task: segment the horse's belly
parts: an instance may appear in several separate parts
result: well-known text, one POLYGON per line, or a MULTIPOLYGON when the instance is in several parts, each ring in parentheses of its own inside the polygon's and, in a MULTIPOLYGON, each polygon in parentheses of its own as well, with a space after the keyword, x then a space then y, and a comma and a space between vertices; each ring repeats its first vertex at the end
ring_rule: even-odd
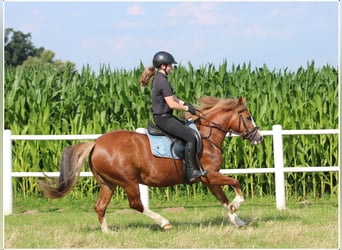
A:
POLYGON ((93 151, 92 160, 93 169, 110 179, 114 182, 121 183, 136 181, 149 186, 160 187, 164 187, 179 184, 183 182, 183 173, 181 164, 181 160, 177 160, 166 158, 154 157, 151 152, 149 143, 146 135, 136 133, 131 131, 118 130, 103 135, 96 140, 96 144, 93 151))

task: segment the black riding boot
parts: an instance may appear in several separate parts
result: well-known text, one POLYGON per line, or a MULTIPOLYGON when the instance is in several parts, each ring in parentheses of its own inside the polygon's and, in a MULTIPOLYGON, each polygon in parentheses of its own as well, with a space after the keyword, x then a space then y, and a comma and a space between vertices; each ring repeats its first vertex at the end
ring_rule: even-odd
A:
POLYGON ((186 180, 190 183, 194 181, 199 177, 201 176, 205 176, 206 172, 206 171, 203 173, 196 168, 196 160, 195 146, 191 143, 187 143, 185 146, 185 165, 184 163, 185 170, 184 168, 186 180))

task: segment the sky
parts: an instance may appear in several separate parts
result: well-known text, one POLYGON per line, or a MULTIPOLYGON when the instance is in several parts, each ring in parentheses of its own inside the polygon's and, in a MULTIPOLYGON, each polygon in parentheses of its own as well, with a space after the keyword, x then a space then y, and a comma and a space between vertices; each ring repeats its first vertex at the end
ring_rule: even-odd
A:
POLYGON ((152 1, 111 1, 97 2, 87 1, 65 2, 52 2, 4 1, 4 28, 10 28, 31 34, 31 40, 36 47, 44 47, 55 52, 55 59, 74 62, 79 70, 88 64, 96 73, 102 64, 115 69, 125 69, 129 70, 139 67, 140 61, 146 67, 151 65, 153 56, 157 51, 164 50, 170 52, 181 65, 186 66, 190 63, 193 67, 198 68, 208 64, 219 66, 226 60, 229 65, 240 65, 250 62, 253 68, 265 65, 270 69, 281 70, 286 68, 293 71, 314 61, 317 68, 325 65, 338 66, 338 28, 338 1, 324 1, 257 2, 235 1, 231 2, 179 1, 164 2, 152 1))

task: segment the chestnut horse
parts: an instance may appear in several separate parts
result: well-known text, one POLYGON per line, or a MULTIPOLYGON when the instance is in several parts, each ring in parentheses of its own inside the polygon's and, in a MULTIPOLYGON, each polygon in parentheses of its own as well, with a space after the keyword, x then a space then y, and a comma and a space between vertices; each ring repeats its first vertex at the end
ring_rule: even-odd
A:
MULTIPOLYGON (((183 170, 182 161, 168 158, 162 158, 154 156, 151 151, 147 135, 131 131, 117 130, 101 135, 96 141, 81 143, 67 147, 63 152, 60 167, 60 174, 57 187, 53 187, 42 181, 38 183, 48 198, 60 198, 69 193, 79 179, 79 174, 89 155, 89 164, 92 172, 97 182, 100 186, 100 192, 99 197, 94 207, 103 232, 109 232, 105 216, 106 209, 111 200, 113 193, 117 186, 121 186, 127 195, 130 207, 150 217, 165 230, 172 227, 169 220, 143 206, 140 198, 139 183, 154 187, 165 187, 183 183, 183 170)), ((246 107, 244 98, 232 99, 223 99, 206 96, 199 99, 199 106, 197 110, 197 115, 192 117, 201 135, 203 143, 203 149, 199 159, 203 169, 208 171, 207 175, 198 179, 206 186, 228 211, 229 218, 234 225, 238 227, 246 225, 235 213, 244 200, 238 180, 220 173, 222 161, 222 143, 227 133, 235 133, 248 140, 254 145, 259 144, 263 138, 255 124, 251 115, 246 107), (230 204, 221 187, 223 185, 229 185, 234 188, 236 196, 230 204)))

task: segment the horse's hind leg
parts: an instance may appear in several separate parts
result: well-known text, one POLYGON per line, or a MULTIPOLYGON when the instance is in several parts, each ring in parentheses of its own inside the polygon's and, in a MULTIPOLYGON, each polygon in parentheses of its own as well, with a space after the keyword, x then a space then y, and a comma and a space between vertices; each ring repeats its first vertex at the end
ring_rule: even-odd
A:
POLYGON ((105 216, 106 210, 107 207, 111 200, 113 193, 114 187, 110 187, 104 184, 100 184, 100 192, 99 197, 94 207, 96 212, 98 216, 98 219, 101 225, 101 229, 103 233, 109 233, 110 231, 107 224, 105 216))
POLYGON ((169 221, 157 213, 144 206, 143 205, 140 198, 140 193, 138 184, 133 186, 129 186, 124 188, 126 193, 128 197, 129 203, 130 208, 134 209, 142 213, 151 218, 155 221, 155 223, 162 227, 163 229, 167 230, 172 228, 172 226, 169 221))

